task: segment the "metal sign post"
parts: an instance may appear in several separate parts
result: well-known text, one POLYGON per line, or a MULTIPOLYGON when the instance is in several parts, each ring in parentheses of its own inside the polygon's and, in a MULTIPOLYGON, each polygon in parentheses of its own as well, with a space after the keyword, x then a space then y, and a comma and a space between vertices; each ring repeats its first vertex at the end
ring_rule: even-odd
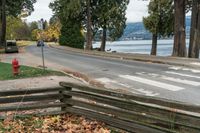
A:
MULTIPOLYGON (((45 67, 44 54, 44 48, 43 35, 41 31, 41 40, 39 42, 41 46, 42 58, 43 65, 43 69, 45 72, 45 67)), ((44 25, 43 27, 44 21, 42 18, 38 23, 38 25, 39 29, 44 30, 44 25)))
POLYGON ((43 68, 43 70, 45 70, 45 66, 44 57, 44 44, 42 40, 41 44, 42 56, 43 68))

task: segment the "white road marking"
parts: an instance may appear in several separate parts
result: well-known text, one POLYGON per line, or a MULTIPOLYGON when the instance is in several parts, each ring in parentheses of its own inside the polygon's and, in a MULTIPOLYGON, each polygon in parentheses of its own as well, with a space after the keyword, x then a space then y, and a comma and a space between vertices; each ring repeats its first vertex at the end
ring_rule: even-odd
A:
POLYGON ((167 69, 176 70, 181 70, 186 71, 190 71, 194 73, 200 73, 200 70, 193 69, 181 67, 172 66, 174 67, 170 67, 167 69))
POLYGON ((155 78, 159 76, 158 74, 152 73, 139 72, 136 72, 137 75, 145 75, 146 74, 150 76, 155 77, 155 78))
POLYGON ((117 82, 108 78, 98 78, 95 80, 105 83, 117 83, 117 82))
POLYGON ((193 62, 189 64, 200 66, 200 63, 198 62, 193 62))
POLYGON ((185 74, 173 72, 171 71, 166 71, 165 73, 176 75, 187 77, 200 79, 200 77, 192 75, 185 74))
POLYGON ((151 91, 145 90, 141 88, 139 89, 134 89, 137 91, 141 93, 146 95, 147 96, 155 96, 159 95, 159 93, 155 93, 151 91))
POLYGON ((145 84, 161 88, 172 91, 179 91, 185 89, 185 88, 180 87, 164 83, 160 82, 147 79, 139 77, 128 75, 119 75, 119 77, 135 81, 145 84))
POLYGON ((128 88, 132 87, 126 84, 121 83, 117 81, 104 77, 105 78, 97 78, 96 80, 106 84, 111 84, 109 83, 113 84, 111 83, 118 85, 128 88))
MULTIPOLYGON (((155 78, 161 78, 166 80, 175 82, 189 85, 196 86, 200 86, 200 82, 193 81, 189 80, 182 79, 171 77, 166 76, 153 73, 146 73, 146 74, 147 75, 152 77, 155 78)), ((145 74, 145 73, 137 73, 135 74, 141 75, 145 75, 145 74)), ((189 75, 179 74, 178 72, 179 75, 183 76, 187 76, 189 75)), ((200 77, 196 77, 198 76, 195 77, 200 79, 200 77)), ((192 75, 190 75, 188 76, 192 77, 192 75)), ((172 73, 170 72, 165 72, 168 73, 172 73)), ((172 72, 173 74, 175 73, 173 72, 172 72)), ((175 74, 177 74, 176 72, 175 74)))
POLYGON ((175 82, 189 85, 196 86, 200 86, 200 82, 197 82, 188 80, 184 80, 176 78, 163 76, 163 77, 161 78, 166 80, 175 82))

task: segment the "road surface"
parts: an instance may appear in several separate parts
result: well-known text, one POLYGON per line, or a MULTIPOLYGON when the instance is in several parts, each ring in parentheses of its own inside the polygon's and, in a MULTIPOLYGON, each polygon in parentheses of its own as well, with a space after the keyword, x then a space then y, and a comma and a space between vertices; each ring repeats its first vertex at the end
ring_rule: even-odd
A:
MULTIPOLYGON (((90 77, 103 83, 108 87, 119 89, 124 89, 127 91, 143 95, 157 97, 162 98, 189 103, 200 105, 200 69, 196 70, 191 68, 186 68, 161 64, 156 64, 145 62, 130 61, 115 59, 111 59, 79 54, 52 48, 46 47, 44 48, 45 54, 45 60, 64 66, 73 71, 79 72, 85 74, 90 77)), ((27 47, 26 51, 36 56, 41 57, 41 49, 33 45, 28 47, 27 47)))

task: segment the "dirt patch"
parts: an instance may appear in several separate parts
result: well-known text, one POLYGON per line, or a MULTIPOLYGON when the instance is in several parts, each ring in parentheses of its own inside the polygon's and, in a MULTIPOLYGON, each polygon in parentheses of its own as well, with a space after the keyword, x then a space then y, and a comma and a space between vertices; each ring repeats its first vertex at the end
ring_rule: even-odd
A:
POLYGON ((78 79, 87 83, 93 86, 100 87, 105 87, 104 84, 103 84, 100 82, 90 78, 86 75, 78 72, 75 72, 65 69, 63 70, 61 70, 68 74, 72 76, 73 77, 78 78, 78 79))

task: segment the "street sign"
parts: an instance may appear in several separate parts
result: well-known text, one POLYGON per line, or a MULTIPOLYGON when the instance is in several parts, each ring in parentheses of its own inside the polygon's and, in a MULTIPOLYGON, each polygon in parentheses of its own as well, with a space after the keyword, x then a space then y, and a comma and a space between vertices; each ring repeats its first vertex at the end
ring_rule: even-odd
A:
POLYGON ((45 28, 43 26, 44 20, 42 19, 37 22, 38 23, 38 27, 41 31, 42 30, 45 28))

